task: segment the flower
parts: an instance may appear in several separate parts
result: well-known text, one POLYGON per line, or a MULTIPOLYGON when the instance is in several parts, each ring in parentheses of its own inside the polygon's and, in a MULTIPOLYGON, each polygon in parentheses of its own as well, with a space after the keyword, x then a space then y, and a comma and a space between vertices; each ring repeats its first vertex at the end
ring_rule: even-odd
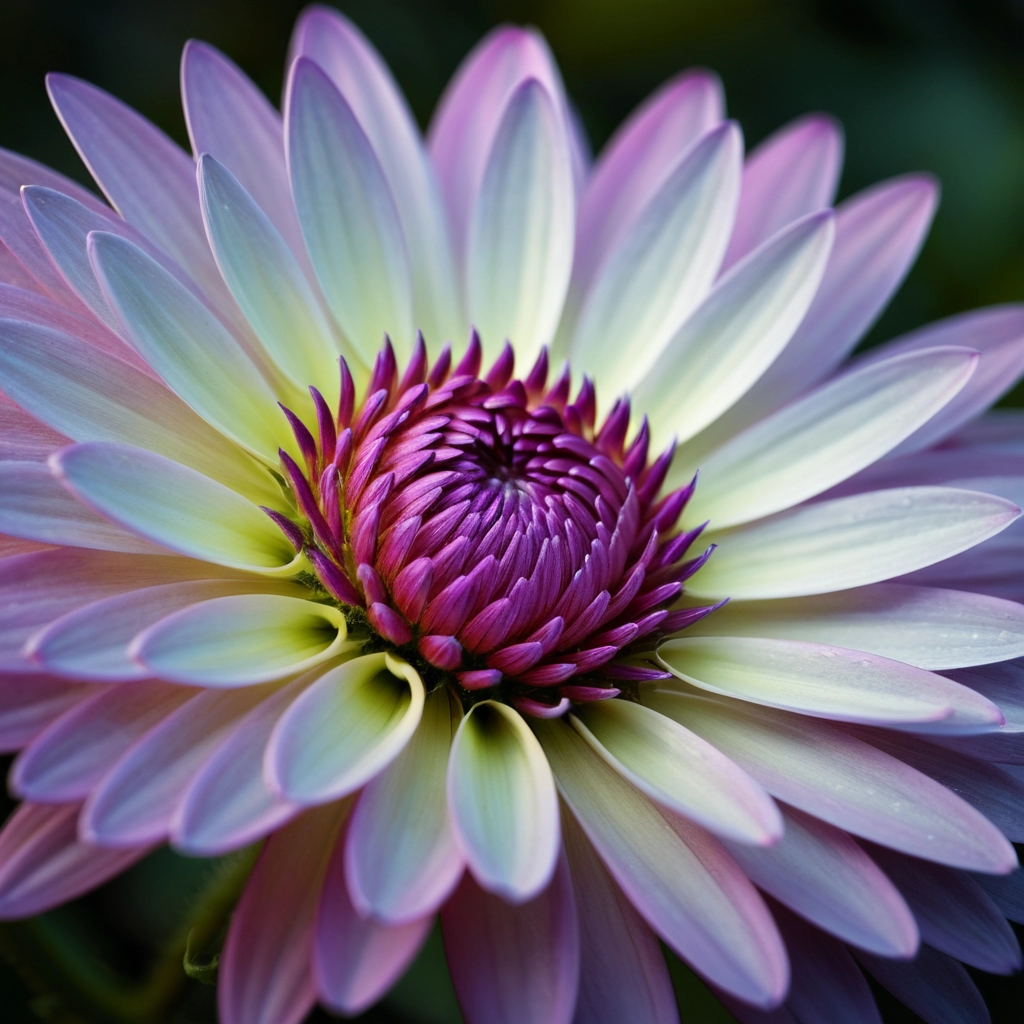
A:
POLYGON ((724 119, 719 82, 703 71, 673 79, 629 120, 593 167, 547 46, 534 32, 502 27, 471 53, 444 97, 425 146, 380 57, 340 14, 313 7, 298 22, 281 119, 240 71, 207 45, 190 43, 183 58, 184 103, 196 161, 107 93, 62 75, 48 81, 58 115, 111 205, 44 167, 3 154, 0 510, 0 740, 17 755, 10 784, 24 801, 0 834, 0 917, 30 916, 96 886, 165 841, 188 853, 214 856, 267 839, 232 919, 221 961, 219 1003, 223 1024, 288 1024, 315 1004, 353 1014, 380 997, 416 954, 439 912, 453 980, 468 1024, 677 1020, 659 936, 746 1022, 783 1003, 800 1019, 878 1019, 862 968, 928 1021, 979 1017, 979 997, 960 962, 999 973, 1021 966, 1006 914, 1020 921, 1024 897, 1010 840, 1023 840, 1024 612, 1019 574, 1020 416, 984 412, 1024 371, 1024 308, 1000 307, 945 320, 852 360, 848 357, 911 265, 935 209, 937 186, 919 174, 884 183, 831 208, 843 148, 838 126, 821 115, 794 122, 743 159, 740 129, 724 119))

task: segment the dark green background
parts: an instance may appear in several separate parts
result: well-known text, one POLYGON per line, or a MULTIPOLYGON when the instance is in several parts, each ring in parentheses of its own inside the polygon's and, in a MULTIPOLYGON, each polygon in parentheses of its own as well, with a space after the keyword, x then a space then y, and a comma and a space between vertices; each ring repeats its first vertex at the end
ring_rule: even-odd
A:
MULTIPOLYGON (((943 181, 943 198, 934 229, 910 278, 868 341, 878 341, 935 318, 980 305, 1024 299, 1024 0, 449 0, 363 0, 338 5, 364 29, 388 61, 424 124, 446 80, 469 47, 494 24, 508 20, 537 24, 547 34, 596 149, 636 103, 668 76, 695 63, 716 69, 724 80, 731 115, 741 121, 749 147, 791 118, 815 109, 833 112, 846 126, 847 158, 840 193, 845 196, 881 178, 913 170, 931 170, 943 181)), ((288 33, 301 4, 279 0, 78 0, 0 0, 0 144, 43 160, 83 180, 84 173, 49 108, 41 77, 54 69, 86 77, 133 104, 183 143, 186 136, 177 93, 179 54, 188 37, 204 38, 232 56, 274 100, 279 94, 288 33)), ((84 1014, 53 994, 52 954, 36 946, 44 930, 66 944, 76 968, 97 982, 112 968, 125 978, 139 977, 170 943, 172 960, 180 955, 174 945, 213 866, 161 852, 106 889, 33 925, 4 929, 0 941, 19 969, 0 963, 0 1022, 111 1020, 108 1014, 84 1014)), ((431 942, 410 978, 368 1020, 446 1024, 457 1019, 437 942, 431 942)), ((1020 979, 980 978, 997 1024, 1024 1021, 1024 986, 1020 979)), ((686 1021, 699 1024, 730 1020, 712 1006, 699 983, 675 965, 686 1021)), ((167 1019, 182 1024, 212 1021, 212 990, 189 980, 167 1019)), ((881 1001, 888 1022, 916 1020, 883 994, 881 1001)))

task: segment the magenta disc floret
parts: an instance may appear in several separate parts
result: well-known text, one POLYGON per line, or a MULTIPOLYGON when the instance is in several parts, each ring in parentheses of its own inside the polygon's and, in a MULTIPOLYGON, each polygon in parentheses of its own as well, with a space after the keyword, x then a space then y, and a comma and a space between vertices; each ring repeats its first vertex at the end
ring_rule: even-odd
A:
POLYGON ((568 367, 550 387, 546 350, 523 380, 514 377, 514 353, 508 344, 488 372, 481 376, 481 345, 475 333, 465 356, 453 370, 448 349, 431 365, 421 336, 401 378, 390 341, 384 340, 361 405, 344 359, 337 415, 314 388, 315 433, 286 408, 304 464, 280 453, 302 523, 268 510, 298 550, 305 550, 321 588, 366 625, 372 641, 397 650, 423 667, 428 678, 450 678, 470 701, 477 692, 502 697, 527 714, 560 715, 573 703, 605 699, 647 680, 667 677, 650 663, 622 661, 620 656, 653 648, 659 639, 700 619, 717 606, 672 609, 687 579, 705 563, 713 548, 687 558, 703 527, 680 533, 676 524, 697 482, 661 496, 672 451, 649 463, 646 421, 627 447, 630 405, 619 399, 598 428, 594 388, 586 378, 572 401, 568 367))

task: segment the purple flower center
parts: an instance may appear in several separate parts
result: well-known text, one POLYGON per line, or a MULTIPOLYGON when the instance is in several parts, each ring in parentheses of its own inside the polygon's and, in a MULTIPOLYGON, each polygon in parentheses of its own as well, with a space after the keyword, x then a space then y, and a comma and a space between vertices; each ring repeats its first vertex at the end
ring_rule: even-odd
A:
POLYGON ((280 453, 303 524, 269 511, 298 549, 305 550, 322 588, 368 628, 373 641, 398 650, 423 668, 427 677, 454 678, 467 696, 485 689, 533 715, 560 715, 570 704, 617 696, 623 687, 665 675, 657 670, 619 657, 652 649, 660 639, 708 614, 714 606, 671 610, 686 580, 704 564, 712 550, 686 558, 703 527, 681 533, 676 525, 696 483, 659 497, 673 451, 649 462, 646 420, 628 447, 629 403, 620 399, 597 428, 595 390, 587 379, 571 402, 568 369, 549 387, 546 351, 523 380, 513 378, 514 358, 510 345, 481 378, 481 348, 475 334, 465 358, 451 371, 448 349, 431 367, 421 338, 401 379, 390 343, 379 354, 361 407, 344 360, 339 408, 335 417, 314 388, 318 438, 287 409, 306 466, 280 453))

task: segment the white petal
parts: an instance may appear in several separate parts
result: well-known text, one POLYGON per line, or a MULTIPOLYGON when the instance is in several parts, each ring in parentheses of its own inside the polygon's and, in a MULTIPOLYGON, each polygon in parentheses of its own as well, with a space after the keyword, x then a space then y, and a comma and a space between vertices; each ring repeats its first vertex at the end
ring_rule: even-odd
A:
POLYGON ((841 590, 884 580, 940 561, 976 545, 1004 529, 1021 514, 1016 504, 980 492, 940 487, 916 487, 879 491, 798 507, 762 521, 710 536, 720 547, 686 587, 695 596, 717 595, 743 599, 790 597, 841 590))
POLYGON ((175 848, 193 856, 219 856, 244 847, 275 831, 300 812, 300 808, 271 793, 265 782, 263 771, 264 751, 275 724, 297 696, 311 682, 310 673, 290 683, 265 699, 242 718, 192 779, 170 823, 170 839, 175 848))
POLYGON ((86 503, 145 538, 179 553, 233 567, 269 574, 294 575, 296 555, 282 533, 264 512, 231 490, 193 470, 145 450, 123 445, 96 442, 70 446, 51 456, 51 465, 64 484, 86 503))
POLYGON ((808 216, 775 236, 730 271, 667 344, 655 367, 638 384, 633 393, 637 410, 649 415, 654 429, 651 437, 656 449, 664 446, 672 435, 685 441, 709 424, 748 390, 783 349, 804 316, 816 292, 831 247, 834 230, 831 212, 808 216))
POLYGON ((286 124, 289 170, 300 223, 308 251, 328 305, 350 343, 366 365, 370 366, 386 331, 402 356, 411 351, 413 341, 412 302, 409 264, 402 229, 390 190, 379 162, 352 109, 323 72, 305 57, 293 64, 288 90, 286 124))
POLYGON ((1017 863, 1013 848, 996 828, 965 801, 929 777, 876 748, 822 721, 763 708, 744 710, 742 705, 660 691, 644 695, 644 702, 708 739, 744 768, 774 796, 839 828, 914 855, 967 869, 1004 873, 1017 863))
POLYGON ((857 947, 885 956, 911 958, 918 948, 918 930, 913 916, 900 893, 868 855, 846 833, 790 807, 783 810, 786 834, 778 845, 761 850, 733 844, 728 848, 754 883, 822 929, 857 947))
POLYGON ((580 981, 574 1024, 617 1024, 628 1019, 633 1024, 679 1024, 679 1014, 664 957, 656 938, 613 879, 571 813, 562 813, 562 832, 575 890, 582 896, 576 901, 580 925, 580 981))
POLYGON ((288 438, 287 422, 276 406, 275 396, 246 352, 221 323, 191 293, 138 247, 116 235, 97 231, 89 236, 90 257, 106 298, 132 342, 171 389, 211 425, 255 453, 275 462, 281 437, 288 438))
POLYGON ((538 722, 536 728, 563 797, 619 886, 656 933, 682 958, 711 983, 765 1009, 777 1005, 783 998, 790 978, 785 951, 772 918, 750 882, 712 837, 676 816, 669 818, 600 758, 575 730, 562 721, 538 722))
POLYGON ((574 233, 573 187, 568 145, 563 125, 558 119, 552 98, 537 80, 528 80, 510 97, 492 146, 470 223, 466 269, 466 287, 469 317, 480 333, 486 352, 496 356, 505 340, 510 338, 525 366, 531 365, 540 347, 551 341, 561 312, 571 270, 574 233))
POLYGON ((266 750, 265 773, 272 790, 287 799, 302 804, 323 803, 351 793, 371 779, 399 754, 418 726, 426 696, 418 674, 408 665, 386 654, 371 654, 350 660, 326 672, 297 699, 275 726, 266 750))
POLYGON ((770 845, 782 836, 782 820, 773 801, 761 787, 711 745, 677 723, 638 704, 625 701, 604 701, 578 707, 571 719, 578 731, 604 760, 655 801, 691 819, 721 837, 757 845, 770 845))
POLYGON ((416 326, 436 345, 446 339, 461 341, 467 333, 456 295, 454 262, 440 192, 415 121, 386 64, 358 28, 343 15, 332 9, 314 6, 301 13, 292 38, 291 59, 305 55, 326 72, 350 106, 371 143, 387 179, 400 218, 410 256, 416 326))
POLYGON ((360 644, 347 642, 347 626, 343 614, 334 607, 301 598, 259 592, 213 598, 190 606, 165 617, 137 635, 129 646, 129 655, 150 670, 153 676, 185 684, 216 687, 246 686, 304 672, 318 664, 358 648, 360 644))
POLYGON ((506 705, 487 700, 473 706, 462 721, 454 739, 448 769, 448 803, 456 838, 470 869, 481 886, 511 902, 521 903, 536 896, 552 879, 560 844, 557 798, 549 766, 535 737, 518 713, 506 705))
POLYGON ((723 266, 725 270, 791 222, 832 204, 842 164, 843 150, 842 128, 828 116, 814 114, 797 120, 781 128, 750 153, 744 169, 741 195, 735 225, 723 266))
POLYGON ((214 478, 256 500, 267 502, 279 498, 280 488, 263 466, 200 418, 171 391, 122 360, 102 352, 73 336, 33 324, 6 320, 0 323, 0 388, 34 416, 77 441, 107 441, 127 443, 156 452, 214 478))
POLYGON ((95 512, 79 501, 56 480, 45 463, 0 461, 0 533, 50 544, 113 551, 160 554, 159 548, 146 542, 95 512))
MULTIPOLYGON (((891 358, 847 374, 796 401, 736 437, 702 463, 699 486, 687 510, 688 525, 710 520, 716 530, 746 523, 797 504, 824 491, 876 461, 946 406, 969 380, 977 364, 978 354, 967 349, 937 348, 891 358)), ((686 477, 686 450, 677 455, 672 471, 673 480, 686 477)))
POLYGON ((349 892, 359 913, 392 924, 409 923, 437 910, 453 889, 464 870, 464 861, 456 843, 448 813, 446 787, 448 757, 458 718, 444 687, 427 696, 419 727, 401 754, 365 788, 353 813, 346 845, 346 867, 349 892))
POLYGON ((239 305, 268 353, 299 389, 314 383, 322 389, 331 404, 336 399, 337 383, 336 359, 340 349, 299 264, 277 229, 229 170, 206 154, 198 164, 200 195, 205 226, 219 269, 239 305))
POLYGON ((668 341, 709 290, 726 247, 739 195, 742 139, 734 122, 712 129, 676 167, 602 265, 585 297, 570 347, 573 359, 593 376, 602 394, 614 395, 644 376, 668 341))
POLYGON ((968 732, 1001 726, 1004 718, 995 705, 977 693, 936 674, 875 655, 839 647, 796 641, 725 636, 721 637, 684 637, 667 641, 658 648, 658 660, 678 678, 704 690, 753 703, 833 720, 875 724, 896 728, 902 725, 913 731, 968 732))
POLYGON ((259 577, 246 580, 210 580, 188 581, 138 589, 84 605, 54 620, 30 640, 26 647, 27 654, 50 669, 69 677, 95 681, 123 681, 146 678, 146 670, 130 658, 127 649, 130 642, 140 631, 171 614, 196 603, 234 594, 276 592, 296 597, 305 595, 305 588, 289 583, 273 583, 259 577))
POLYGON ((201 692, 169 715, 128 749, 89 797, 83 808, 79 831, 83 839, 99 845, 126 847, 161 841, 167 837, 172 818, 194 775, 243 715, 268 694, 264 689, 252 687, 241 690, 201 692))

